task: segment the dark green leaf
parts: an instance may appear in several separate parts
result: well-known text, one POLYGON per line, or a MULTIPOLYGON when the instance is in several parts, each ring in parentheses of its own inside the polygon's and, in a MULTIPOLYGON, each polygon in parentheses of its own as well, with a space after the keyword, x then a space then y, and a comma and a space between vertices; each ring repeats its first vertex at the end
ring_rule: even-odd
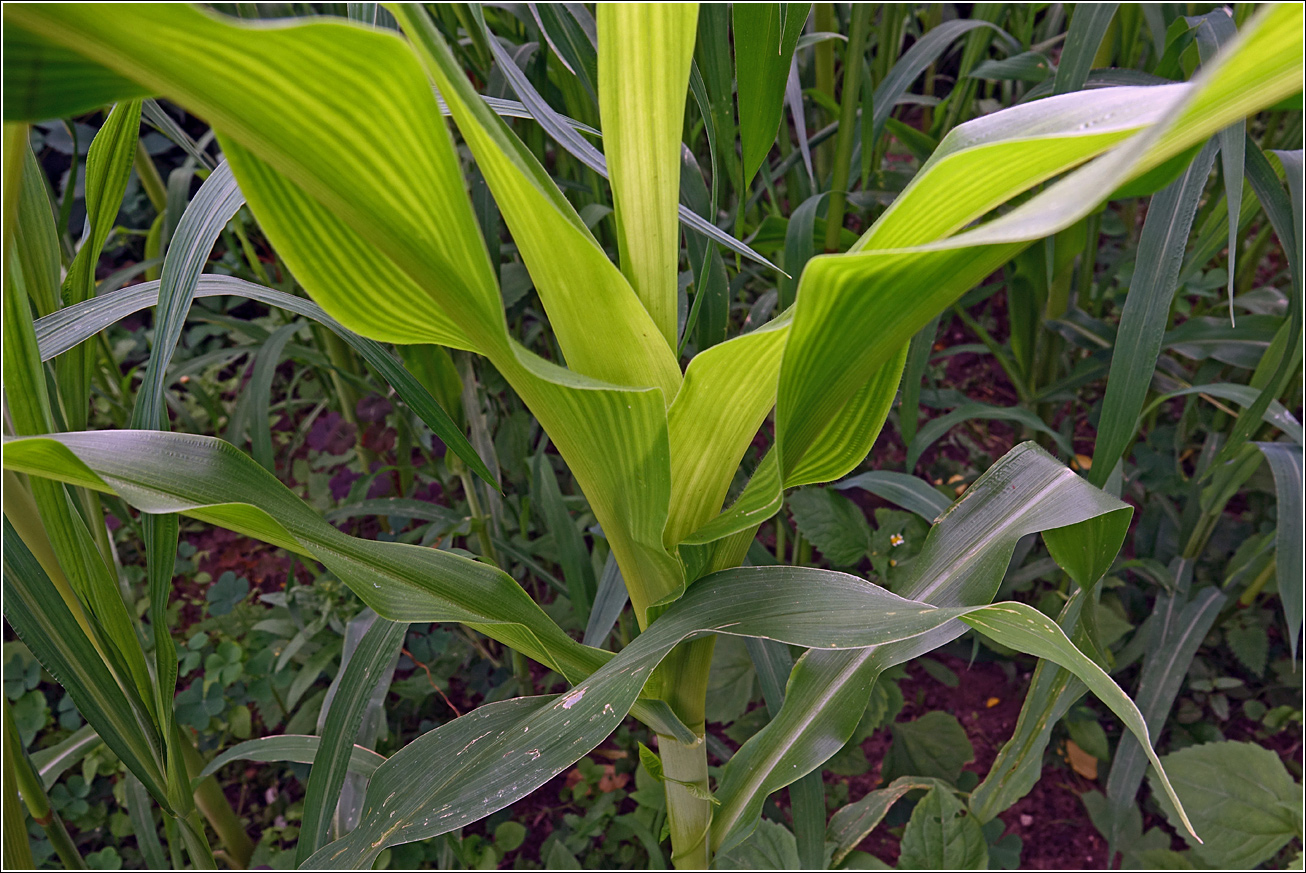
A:
POLYGON ((1159 353, 1192 223, 1214 159, 1215 141, 1208 144, 1180 178, 1152 199, 1139 243, 1136 269, 1121 317, 1121 325, 1112 353, 1112 363, 1090 471, 1090 480, 1100 488, 1131 444, 1159 353))
POLYGON ((1085 3, 1076 5, 1054 82, 1053 95, 1068 93, 1082 88, 1119 3, 1085 3))
POLYGON ((896 723, 892 726, 893 742, 885 757, 883 778, 890 779, 906 776, 938 779, 950 783, 956 783, 965 764, 974 760, 974 751, 965 731, 954 715, 941 711, 932 711, 911 722, 896 723))
POLYGON ((305 792, 303 821, 296 849, 296 861, 299 866, 324 843, 327 837, 327 829, 347 773, 366 706, 382 674, 397 658, 408 628, 408 622, 393 622, 377 617, 364 635, 355 652, 343 669, 343 677, 331 704, 305 792))
POLYGON ((906 509, 932 523, 948 509, 950 501, 925 481, 909 474, 890 471, 867 471, 837 483, 834 487, 840 490, 860 488, 906 509))
POLYGON ((870 528, 859 506, 830 488, 804 488, 796 491, 788 497, 788 502, 799 532, 805 537, 835 566, 849 566, 857 563, 870 547, 870 528))
MULTIPOLYGON (((1174 786, 1203 840, 1200 844, 1189 838, 1195 854, 1213 868, 1252 869, 1275 855, 1289 841, 1302 835, 1302 793, 1275 752, 1248 742, 1221 742, 1189 747, 1167 755, 1162 762, 1173 775, 1174 786)), ((1162 798, 1161 805, 1173 822, 1172 806, 1162 798)))
POLYGON ((900 864, 905 869, 959 870, 966 869, 988 869, 988 845, 980 826, 948 788, 935 787, 916 805, 902 838, 900 864))

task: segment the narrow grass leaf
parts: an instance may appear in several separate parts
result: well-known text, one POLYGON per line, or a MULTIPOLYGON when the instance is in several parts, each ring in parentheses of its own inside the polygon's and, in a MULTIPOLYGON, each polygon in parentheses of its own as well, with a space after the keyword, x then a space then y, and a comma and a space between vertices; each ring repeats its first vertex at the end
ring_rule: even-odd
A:
POLYGON ((597 101, 598 83, 597 33, 594 21, 582 4, 531 3, 528 8, 548 43, 568 71, 577 77, 591 97, 597 101))
POLYGON ((583 638, 583 645, 602 648, 609 634, 615 626, 629 598, 615 556, 609 552, 598 586, 583 638))
MULTIPOLYGON (((284 734, 255 739, 240 743, 215 756, 195 779, 202 779, 214 774, 233 761, 313 763, 323 740, 321 736, 284 734)), ((348 771, 370 777, 386 759, 383 755, 362 746, 354 745, 347 763, 348 771)))
POLYGON ((1114 2, 1076 5, 1070 24, 1054 81, 1053 95, 1077 91, 1083 87, 1103 39, 1119 4, 1114 2))
MULTIPOLYGON (((809 869, 820 869, 824 864, 826 818, 825 787, 820 771, 813 771, 789 786, 790 803, 796 847, 802 867, 809 869)), ((769 714, 772 718, 782 709, 786 683, 793 666, 793 659, 787 646, 771 640, 750 637, 745 639, 747 650, 753 663, 769 714)))
MULTIPOLYGON (((1036 666, 1012 734, 999 750, 983 781, 971 793, 967 806, 981 823, 988 823, 1029 793, 1042 776, 1045 750, 1057 725, 1073 704, 1083 696, 1086 686, 1070 671, 1051 662, 1042 661, 1036 666)), ((1070 633, 1083 638, 1081 615, 1089 593, 1081 589, 1073 594, 1058 617, 1058 625, 1070 633)))
POLYGON ((535 454, 530 462, 533 472, 534 486, 532 490, 552 540, 554 551, 562 568, 572 604, 580 621, 588 622, 595 599, 597 586, 589 556, 589 551, 580 532, 565 505, 556 474, 546 454, 535 454))
POLYGON ((222 230, 245 201, 228 165, 224 161, 209 176, 186 208, 173 234, 162 268, 150 355, 132 414, 131 426, 136 428, 165 429, 167 425, 164 397, 164 379, 186 320, 200 275, 222 230))
MULTIPOLYGON (((1303 269, 1299 229, 1303 227, 1302 150, 1276 152, 1286 172, 1289 193, 1285 194, 1282 186, 1264 154, 1252 143, 1245 150, 1247 179, 1266 213, 1287 257, 1292 281, 1290 303, 1290 336, 1301 336, 1303 328, 1303 269)), ((1256 401, 1239 416, 1217 460, 1224 461, 1232 457, 1253 434, 1262 416, 1274 400, 1286 388, 1288 379, 1297 366, 1296 355, 1280 354, 1278 362, 1271 359, 1264 361, 1253 376, 1252 385, 1259 385, 1260 393, 1256 401)))
POLYGON ((838 482, 835 487, 841 490, 859 488, 891 502, 920 516, 931 524, 947 510, 951 502, 925 481, 913 475, 891 471, 868 471, 838 482))
MULTIPOLYGON (((104 245, 116 221, 130 175, 138 138, 141 108, 139 99, 118 103, 109 113, 88 149, 85 168, 85 202, 87 217, 87 231, 68 270, 61 293, 64 305, 80 302, 94 295, 95 269, 104 245)), ((89 389, 93 360, 88 349, 74 349, 57 366, 58 380, 68 428, 76 430, 85 428, 89 409, 89 389)))
POLYGON ((88 724, 80 728, 66 739, 56 745, 32 752, 30 759, 46 790, 52 788, 62 774, 69 768, 80 762, 88 753, 102 742, 92 726, 88 724))
POLYGON ((130 702, 27 547, 13 529, 7 517, 4 521, 4 606, 6 619, 50 674, 65 688, 80 712, 104 742, 145 785, 156 801, 168 809, 162 762, 162 749, 152 724, 139 718, 141 710, 130 702))
POLYGON ((125 778, 126 804, 133 831, 144 861, 151 869, 165 869, 169 866, 165 858, 154 820, 151 798, 138 778, 129 771, 125 778))
POLYGON ((61 306, 60 289, 61 256, 54 214, 41 168, 29 145, 23 147, 22 177, 18 193, 17 220, 13 222, 13 254, 19 263, 27 293, 39 315, 47 315, 61 306))
POLYGON ((941 23, 927 32, 894 64, 889 73, 875 89, 873 99, 873 120, 870 140, 862 143, 863 150, 871 149, 883 131, 887 120, 900 99, 927 68, 938 61, 955 41, 965 34, 980 28, 991 28, 1010 50, 1018 45, 1016 40, 995 24, 977 19, 959 19, 941 23))
MULTIPOLYGON (((1163 728, 1198 649, 1226 603, 1228 598, 1215 587, 1208 587, 1197 592, 1190 598, 1183 594, 1174 593, 1158 596, 1148 628, 1149 639, 1135 698, 1150 730, 1159 733, 1163 728)), ((1112 845, 1121 846, 1129 810, 1135 807, 1138 791, 1148 768, 1148 762, 1136 740, 1131 737, 1122 737, 1115 751, 1105 787, 1110 817, 1110 832, 1105 834, 1112 845)))
MULTIPOLYGON (((493 482, 493 477, 466 437, 426 388, 384 347, 345 328, 312 301, 229 276, 203 275, 198 278, 194 295, 198 298, 230 295, 248 298, 309 318, 330 329, 349 344, 448 447, 488 484, 493 482)), ((96 297, 38 320, 35 327, 41 360, 49 360, 130 314, 155 304, 158 298, 161 279, 138 284, 114 293, 96 297)))
POLYGON ((1022 407, 1000 407, 978 402, 966 402, 945 414, 929 421, 921 428, 908 448, 906 466, 908 470, 914 469, 923 452, 954 427, 966 421, 979 420, 996 420, 1012 422, 1030 430, 1046 434, 1064 451, 1070 454, 1071 445, 1061 434, 1050 427, 1037 415, 1022 407))
POLYGON ((278 327, 259 348, 247 388, 247 401, 251 412, 250 429, 250 438, 253 457, 262 467, 275 475, 276 471, 276 460, 272 443, 272 428, 270 407, 273 381, 285 347, 302 325, 297 322, 278 327))
POLYGON ((365 709, 383 672, 397 658, 409 625, 405 622, 393 622, 377 617, 364 635, 352 657, 343 668, 343 675, 329 710, 305 791, 303 822, 296 848, 296 862, 298 867, 325 842, 329 823, 349 768, 365 709))
POLYGON ((839 809, 831 818, 827 831, 826 839, 835 844, 831 865, 837 865, 853 851, 878 825, 896 802, 912 791, 931 789, 947 785, 933 779, 905 776, 896 779, 884 788, 868 792, 864 797, 839 809))
POLYGON ((1277 504, 1276 569, 1280 598, 1287 626, 1291 654, 1296 655, 1303 619, 1303 589, 1299 582, 1303 577, 1303 529, 1302 524, 1303 466, 1301 446, 1261 442, 1256 444, 1268 462, 1275 482, 1277 504))
POLYGON ((810 12, 811 3, 747 3, 732 5, 739 126, 743 166, 743 185, 747 189, 775 141, 783 111, 785 90, 796 45, 810 12))

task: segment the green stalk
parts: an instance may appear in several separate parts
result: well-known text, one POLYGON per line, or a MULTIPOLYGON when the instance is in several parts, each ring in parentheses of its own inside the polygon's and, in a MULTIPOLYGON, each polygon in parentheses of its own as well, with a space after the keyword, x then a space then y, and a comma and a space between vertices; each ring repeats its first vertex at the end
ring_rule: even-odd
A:
MULTIPOLYGON (((670 653, 659 669, 665 684, 662 697, 686 726, 700 739, 690 746, 659 735, 658 744, 667 781, 664 786, 673 852, 671 861, 679 869, 707 869, 711 863, 710 836, 713 804, 710 800, 705 737, 705 708, 707 688, 716 635, 683 643, 670 653)), ((758 528, 754 527, 719 542, 703 575, 741 565, 758 528)))
POLYGON ((358 373, 358 365, 349 346, 333 332, 314 324, 313 329, 318 346, 324 350, 333 367, 330 376, 339 404, 342 417, 348 422, 356 424, 355 412, 359 398, 356 389, 342 378, 340 372, 358 373))
POLYGON ((271 286, 272 283, 268 274, 251 243, 241 221, 237 220, 230 223, 240 245, 248 265, 261 284, 271 286))
POLYGON ((497 567, 500 563, 491 538, 488 525, 489 520, 482 508, 475 482, 470 472, 460 459, 450 453, 447 462, 456 472, 462 485, 471 517, 471 524, 477 535, 482 554, 497 567))
POLYGON ((1236 294, 1243 294, 1250 290, 1255 280, 1256 271, 1271 240, 1272 226, 1267 223, 1260 228, 1257 235, 1250 244, 1238 258, 1235 279, 1236 294))
MULTIPOLYGON (((828 40, 814 45, 815 88, 834 99, 834 40, 828 40)), ((813 154, 814 166, 818 188, 830 172, 832 160, 831 146, 828 141, 817 146, 813 154)), ((814 11, 814 24, 816 32, 835 32, 837 28, 832 3, 816 3, 814 11)), ((816 111, 825 114, 819 107, 816 111)))
MULTIPOLYGON (((13 759, 6 741, 3 753, 3 778, 0 778, 0 788, 3 792, 3 838, 0 843, 3 849, 3 868, 8 869, 29 869, 34 868, 24 815, 17 791, 13 759)), ((8 712, 7 701, 4 712, 8 712)))
POLYGON ((853 8, 851 30, 843 67, 843 82, 840 123, 833 165, 825 244, 825 252, 837 252, 844 218, 854 136, 856 131, 855 118, 859 103, 859 94, 864 65, 861 61, 864 54, 871 11, 869 4, 855 4, 853 8))
MULTIPOLYGON (((215 777, 209 776, 200 782, 194 793, 195 806, 206 818, 224 845, 231 865, 239 869, 247 868, 255 848, 243 824, 229 803, 215 777)), ((191 741, 178 726, 174 726, 176 742, 180 749, 191 779, 195 778, 204 768, 205 762, 191 741)), ((200 823, 193 812, 188 817, 193 825, 199 827, 200 823)))
POLYGON ((1237 602, 1242 607, 1247 607, 1252 605, 1266 584, 1274 575, 1277 568, 1276 560, 1271 560, 1252 582, 1239 598, 1237 602))
MULTIPOLYGON (((3 701, 4 737, 4 775, 6 786, 16 788, 33 819, 40 825, 66 869, 86 869, 86 865, 71 838, 61 818, 52 806, 43 784, 23 750, 14 729, 8 698, 3 701)), ((22 847, 29 847, 25 827, 21 836, 6 834, 6 849, 11 839, 19 840, 22 847)), ((6 807, 15 798, 6 797, 6 807)), ((21 823, 21 810, 17 817, 21 823)), ((26 863, 31 866, 30 858, 26 863)))
POLYGON ((142 140, 138 139, 134 163, 143 189, 156 212, 161 214, 166 207, 167 199, 166 187, 142 140))
POLYGON ((709 790, 705 736, 705 706, 707 685, 716 636, 690 641, 679 646, 667 657, 664 668, 669 687, 665 699, 683 723, 699 737, 694 745, 683 744, 672 738, 659 736, 658 743, 666 778, 665 789, 672 847, 672 862, 679 869, 707 869, 710 863, 710 829, 713 805, 707 799, 709 790))

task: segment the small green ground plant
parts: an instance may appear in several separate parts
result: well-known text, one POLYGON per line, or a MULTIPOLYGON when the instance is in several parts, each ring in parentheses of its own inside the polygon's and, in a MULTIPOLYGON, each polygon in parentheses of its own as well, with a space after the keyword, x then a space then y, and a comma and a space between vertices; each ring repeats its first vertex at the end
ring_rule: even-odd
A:
MULTIPOLYGON (((1291 264, 1294 297, 1263 343, 1248 384, 1174 383, 1145 408, 1162 346, 1201 357, 1217 327, 1192 318, 1164 334, 1186 243, 1217 154, 1227 186, 1225 214, 1209 213, 1198 244, 1216 247, 1237 237, 1245 174, 1292 262, 1300 225, 1300 152, 1278 156, 1292 199, 1244 119, 1301 91, 1301 9, 1274 5, 1235 21, 1221 11, 1201 19, 1175 19, 1156 60, 1190 82, 1110 81, 1082 89, 1115 7, 1079 7, 1048 94, 959 124, 957 102, 914 135, 890 114, 905 91, 954 39, 977 45, 970 66, 1011 88, 1048 72, 1012 47, 1003 62, 978 58, 983 19, 939 23, 899 61, 895 51, 863 64, 873 34, 878 44, 907 25, 902 11, 849 9, 839 101, 826 69, 831 9, 818 3, 805 46, 837 123, 831 149, 804 138, 787 168, 768 164, 811 10, 806 4, 539 6, 533 14, 570 77, 557 86, 591 111, 558 115, 487 22, 488 9, 373 7, 367 20, 243 23, 209 10, 175 7, 5 6, 5 615, 29 653, 15 653, 15 723, 21 735, 39 662, 65 689, 77 713, 129 774, 130 807, 152 833, 154 803, 163 813, 167 862, 213 866, 208 823, 228 860, 247 861, 252 848, 210 774, 233 760, 311 762, 298 829, 277 862, 296 866, 370 868, 386 853, 493 817, 579 762, 633 715, 656 739, 638 747, 640 808, 620 826, 596 803, 587 826, 625 827, 681 867, 752 866, 762 854, 817 867, 843 861, 901 797, 918 797, 901 850, 913 864, 976 868, 987 863, 995 837, 984 830, 1036 781, 1052 728, 1087 689, 1127 727, 1094 818, 1116 847, 1138 853, 1157 849, 1131 815, 1146 771, 1168 816, 1210 863, 1263 860, 1292 836, 1283 821, 1253 850, 1222 830, 1229 815, 1195 790, 1216 751, 1152 749, 1192 655, 1178 674, 1150 652, 1195 649, 1227 600, 1220 586, 1193 585, 1227 501, 1268 460, 1279 500, 1276 528, 1232 570, 1278 588, 1293 657, 1301 624, 1300 553, 1289 541, 1293 494, 1300 501, 1300 426, 1277 401, 1300 366, 1300 262, 1291 264), (1102 336, 1092 279, 1074 284, 1105 201, 1153 194, 1122 316, 1107 359, 1075 358, 1110 372, 1092 453, 1081 476, 1033 441, 1017 444, 952 501, 904 473, 846 478, 838 488, 885 493, 911 513, 877 513, 875 529, 836 491, 820 488, 861 465, 896 405, 910 471, 949 423, 987 416, 934 391, 927 400, 953 411, 917 429, 920 385, 937 319, 996 273, 1006 271, 1011 337, 1008 349, 958 307, 1027 404, 1005 415, 1074 457, 1072 440, 1040 408, 1084 374, 1061 372, 1068 342, 1102 336), (294 351, 330 379, 343 408, 357 414, 363 360, 410 409, 398 479, 414 482, 411 451, 429 427, 468 500, 466 517, 431 518, 430 539, 349 536, 279 480, 269 400, 281 354, 311 334, 314 348, 294 351), (957 791, 961 763, 932 772, 911 757, 910 728, 895 732, 897 778, 827 821, 819 769, 860 731, 879 678, 969 632, 1040 660, 1016 734, 977 786, 957 791), (1135 703, 1125 695, 1102 624, 1102 598, 1135 512, 1121 497, 1122 463, 1140 425, 1165 400, 1210 396, 1244 408, 1203 450, 1172 562, 1135 558, 1159 577, 1179 618, 1158 618, 1135 703), (179 642, 170 631, 181 516, 218 525, 320 565, 368 609, 343 615, 343 592, 261 599, 284 662, 312 643, 301 684, 217 625, 179 642), (157 224, 158 278, 97 297, 95 273, 141 144, 141 118, 165 98, 206 121, 223 158, 183 209, 157 224), (375 751, 382 700, 411 624, 462 624, 512 653, 513 692, 424 732, 383 758, 375 751), (253 329, 248 400, 228 411, 203 399, 169 416, 169 366, 196 300, 227 295, 258 301, 305 319, 253 329), (68 265, 25 124, 114 105, 89 147, 84 190, 87 232, 68 265), (771 718, 715 773, 709 768, 708 698, 716 647, 743 639, 771 718), (570 607, 590 625, 579 643, 504 566, 503 516, 545 518, 570 607), (285 269, 281 285, 203 271, 215 242, 244 205, 285 269), (140 385, 104 386, 91 338, 127 314, 155 306, 154 327, 140 385), (920 167, 859 235, 845 230, 849 189, 883 175, 885 130, 920 152, 920 167), (143 617, 123 599, 102 522, 104 500, 133 509, 145 566, 143 617), (743 229, 752 195, 792 175, 780 270, 724 228, 743 229), (995 599, 1037 535, 1068 584, 1055 609, 995 599), (288 711, 338 656, 323 715, 249 739, 249 704, 288 711), (767 306, 755 301, 739 331, 721 248, 779 274, 767 306), (522 453, 536 421, 582 495, 611 560, 589 553, 542 440, 522 453), (611 219, 568 198, 547 164, 571 163, 610 181, 611 219), (520 400, 520 435, 489 439, 476 389, 478 375, 520 400), (220 723, 239 743, 203 766, 183 727, 220 723), (766 560, 752 545, 773 522, 783 559, 787 500, 799 536, 791 565, 766 560), (684 143, 687 103, 696 103, 711 162, 711 190, 684 143), (125 427, 90 430, 91 397, 118 398, 125 427), (788 786, 795 831, 762 819, 765 801, 788 786), (814 543, 831 566, 855 567, 865 559, 878 581, 804 565, 814 543), (531 661, 567 683, 564 693, 536 695, 531 661), (225 417, 227 438, 170 431, 179 419, 210 427, 225 417), (482 97, 467 75, 511 89, 521 102, 482 97), (512 306, 531 290, 541 309, 525 328, 512 306), (476 553, 429 547, 457 529, 476 553), (634 625, 603 649, 628 600, 634 625), (539 127, 520 137, 504 117, 525 116, 539 127), (515 259, 508 270, 498 229, 501 214, 515 259), (1254 442, 1264 420, 1289 438, 1254 442)), ((69 865, 77 851, 51 811, 40 769, 6 733, 5 778, 69 865)), ((458 841, 456 861, 501 861, 522 840, 503 820, 481 843, 458 841)), ((213 579, 204 599, 210 619, 237 611, 249 594, 235 573, 213 579)), ((1229 689, 1216 678, 1190 689, 1212 708, 1229 689)), ((609 775, 592 761, 578 770, 586 787, 609 775)), ((310 461, 289 466, 298 482, 319 482, 310 461)), ((1225 618, 1231 640, 1257 624, 1225 618)), ((231 250, 251 248, 238 219, 231 250)))

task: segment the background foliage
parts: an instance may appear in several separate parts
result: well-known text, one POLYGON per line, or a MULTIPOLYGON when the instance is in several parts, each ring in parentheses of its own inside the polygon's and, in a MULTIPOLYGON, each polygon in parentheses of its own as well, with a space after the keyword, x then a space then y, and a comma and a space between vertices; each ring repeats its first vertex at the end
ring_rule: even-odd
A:
MULTIPOLYGON (((1187 844, 1173 807, 1149 780, 1139 745, 1076 679, 972 632, 879 678, 851 736, 817 773, 767 798, 757 830, 719 856, 719 865, 763 869, 819 865, 975 868, 1088 865, 1233 867, 1300 864, 1301 674, 1301 105, 1299 94, 1223 131, 1067 228, 1014 256, 914 336, 905 353, 905 375, 877 449, 837 484, 796 487, 748 547, 749 564, 841 568, 908 595, 931 522, 1022 440, 1030 440, 1135 508, 1124 546, 1089 603, 1038 536, 1019 537, 998 591, 1060 621, 1138 703, 1203 844, 1187 844)), ((48 430, 166 429, 227 439, 344 533, 486 559, 508 572, 572 638, 617 651, 640 636, 608 538, 574 475, 503 374, 446 337, 409 335, 403 311, 372 314, 395 353, 346 330, 306 299, 293 264, 271 244, 243 200, 207 122, 162 99, 106 105, 94 96, 30 127, 20 204, 6 169, 6 219, 21 217, 8 266, 26 282, 45 379, 58 397, 89 396, 88 405, 51 405, 48 430), (190 311, 149 310, 166 292, 137 282, 204 273, 190 311), (55 232, 34 240, 22 210, 45 210, 55 232), (156 363, 161 342, 177 346, 165 370, 156 363), (251 283, 294 298, 247 296, 251 283), (107 301, 98 322, 86 315, 91 298, 107 301)), ((957 124, 1058 93, 1191 79, 1254 13, 1253 5, 984 4, 703 6, 682 41, 693 56, 678 172, 681 205, 737 242, 734 250, 685 225, 657 231, 680 248, 676 263, 620 262, 638 294, 645 276, 674 276, 676 307, 653 317, 684 359, 765 324, 793 304, 804 266, 819 253, 846 250, 895 202, 957 124)), ((176 660, 175 721, 198 788, 191 823, 232 867, 303 862, 305 828, 334 836, 358 825, 367 778, 386 755, 478 706, 567 690, 572 681, 464 624, 420 622, 392 632, 333 571, 288 541, 273 546, 182 517, 176 559, 148 553, 167 534, 117 496, 78 490, 67 525, 82 524, 115 578, 67 583, 116 595, 155 672, 176 660), (332 707, 353 692, 358 747, 337 775, 339 807, 309 803, 314 742, 239 744, 281 734, 328 738, 332 707), (383 678, 361 690, 345 680, 356 656, 383 678)), ((86 723, 74 698, 5 625, 6 789, 21 787, 32 863, 107 868, 177 865, 187 838, 86 723)), ((577 3, 430 8, 465 77, 510 127, 608 253, 629 250, 594 158, 604 76, 593 11, 577 3)), ((385 849, 381 867, 662 868, 671 862, 663 768, 648 728, 629 718, 606 741, 531 796, 453 833, 385 849)), ((721 788, 726 762, 804 689, 795 646, 722 636, 712 656, 706 716, 711 785, 721 788)), ((544 303, 549 281, 487 179, 496 171, 460 137, 458 152, 513 336, 551 361, 564 358, 544 303)), ((218 13, 252 19, 334 16, 393 31, 399 22, 376 4, 216 4, 218 13)), ((23 478, 6 471, 5 516, 16 527, 37 518, 23 478)), ((749 447, 726 504, 738 497, 775 437, 770 418, 749 447)), ((344 276, 376 284, 378 263, 335 264, 344 276)), ((632 174, 607 143, 611 175, 632 174)), ((5 168, 26 150, 6 135, 5 168)), ((6 79, 19 61, 6 31, 6 79)), ((6 433, 21 410, 8 391, 6 433)), ((398 132, 376 123, 368 134, 382 141, 398 132)))

